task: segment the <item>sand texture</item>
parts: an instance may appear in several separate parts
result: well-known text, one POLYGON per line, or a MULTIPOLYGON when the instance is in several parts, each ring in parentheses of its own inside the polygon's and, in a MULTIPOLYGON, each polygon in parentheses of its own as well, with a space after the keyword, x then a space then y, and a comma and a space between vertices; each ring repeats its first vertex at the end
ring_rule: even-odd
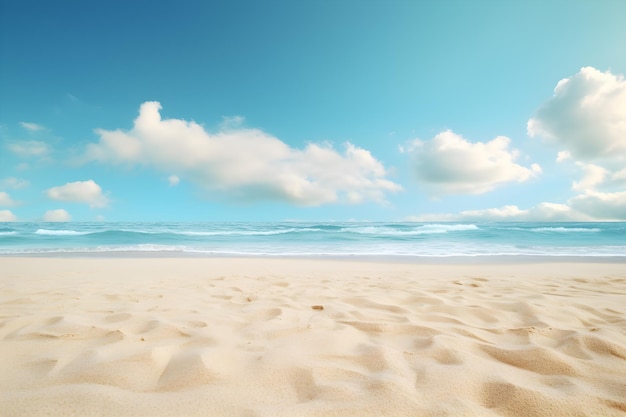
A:
POLYGON ((566 263, 439 265, 311 260, 162 258, 127 259, 0 258, 0 416, 545 416, 626 416, 626 264, 592 263, 566 263))

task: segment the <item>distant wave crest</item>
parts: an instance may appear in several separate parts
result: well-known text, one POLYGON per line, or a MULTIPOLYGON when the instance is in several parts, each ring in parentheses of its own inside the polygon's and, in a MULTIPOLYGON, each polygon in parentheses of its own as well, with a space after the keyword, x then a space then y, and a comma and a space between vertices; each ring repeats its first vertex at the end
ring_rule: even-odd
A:
POLYGON ((84 232, 72 230, 57 230, 43 229, 39 229, 34 233, 38 235, 62 236, 74 236, 90 234, 92 232, 84 232))
POLYGON ((268 230, 239 230, 225 231, 227 230, 219 231, 193 231, 171 232, 177 234, 191 236, 234 236, 238 235, 245 236, 253 236, 276 235, 299 232, 316 231, 321 231, 320 229, 316 229, 310 228, 302 229, 288 228, 290 229, 268 230))
POLYGON ((388 236, 404 236, 430 234, 441 234, 451 232, 466 231, 479 230, 478 226, 471 224, 426 224, 407 230, 399 229, 390 227, 376 226, 368 226, 344 229, 344 231, 355 233, 388 236))
POLYGON ((529 229, 537 232, 553 232, 566 233, 570 232, 579 233, 581 232, 584 233, 588 232, 592 233, 602 231, 598 228, 588 228, 566 227, 540 227, 538 228, 529 229))

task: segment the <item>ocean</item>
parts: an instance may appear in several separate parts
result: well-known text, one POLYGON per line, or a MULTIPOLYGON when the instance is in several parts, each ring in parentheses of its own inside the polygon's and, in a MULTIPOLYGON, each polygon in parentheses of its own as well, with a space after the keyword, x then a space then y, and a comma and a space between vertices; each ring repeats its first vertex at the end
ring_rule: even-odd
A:
POLYGON ((403 222, 326 222, 222 223, 200 222, 172 223, 164 222, 150 223, 144 222, 122 223, 95 222, 45 223, 0 223, 0 255, 116 255, 135 254, 172 256, 183 255, 212 256, 303 256, 437 258, 454 257, 491 257, 495 256, 518 257, 534 256, 551 257, 619 257, 626 261, 626 223, 425 223, 403 222))

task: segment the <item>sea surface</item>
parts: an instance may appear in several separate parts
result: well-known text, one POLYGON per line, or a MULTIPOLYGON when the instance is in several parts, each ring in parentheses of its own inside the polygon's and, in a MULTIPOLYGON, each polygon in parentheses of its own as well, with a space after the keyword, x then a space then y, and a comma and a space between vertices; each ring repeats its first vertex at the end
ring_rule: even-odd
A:
POLYGON ((116 256, 122 254, 224 256, 334 256, 442 258, 447 257, 533 256, 552 257, 618 257, 626 260, 626 223, 425 223, 403 222, 286 222, 264 223, 215 223, 205 222, 191 223, 146 222, 120 223, 97 222, 43 223, 30 222, 26 223, 0 223, 0 255, 100 254, 116 256))

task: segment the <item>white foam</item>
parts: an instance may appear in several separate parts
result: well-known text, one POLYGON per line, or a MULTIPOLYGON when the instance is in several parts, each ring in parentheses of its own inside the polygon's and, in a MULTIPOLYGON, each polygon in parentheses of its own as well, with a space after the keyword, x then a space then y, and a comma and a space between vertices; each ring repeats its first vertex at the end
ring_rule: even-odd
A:
POLYGON ((573 232, 598 232, 602 231, 598 228, 585 228, 565 227, 542 227, 538 228, 534 228, 529 230, 540 232, 558 232, 562 233, 573 232))
POLYGON ((90 232, 81 232, 73 230, 57 230, 43 229, 39 229, 34 233, 40 235, 63 236, 69 236, 84 235, 92 233, 90 232))
POLYGON ((430 224, 419 226, 411 230, 400 230, 389 227, 375 226, 370 226, 351 228, 344 228, 343 231, 355 233, 388 236, 404 236, 428 234, 439 234, 451 232, 464 231, 479 230, 478 226, 471 224, 430 224))

